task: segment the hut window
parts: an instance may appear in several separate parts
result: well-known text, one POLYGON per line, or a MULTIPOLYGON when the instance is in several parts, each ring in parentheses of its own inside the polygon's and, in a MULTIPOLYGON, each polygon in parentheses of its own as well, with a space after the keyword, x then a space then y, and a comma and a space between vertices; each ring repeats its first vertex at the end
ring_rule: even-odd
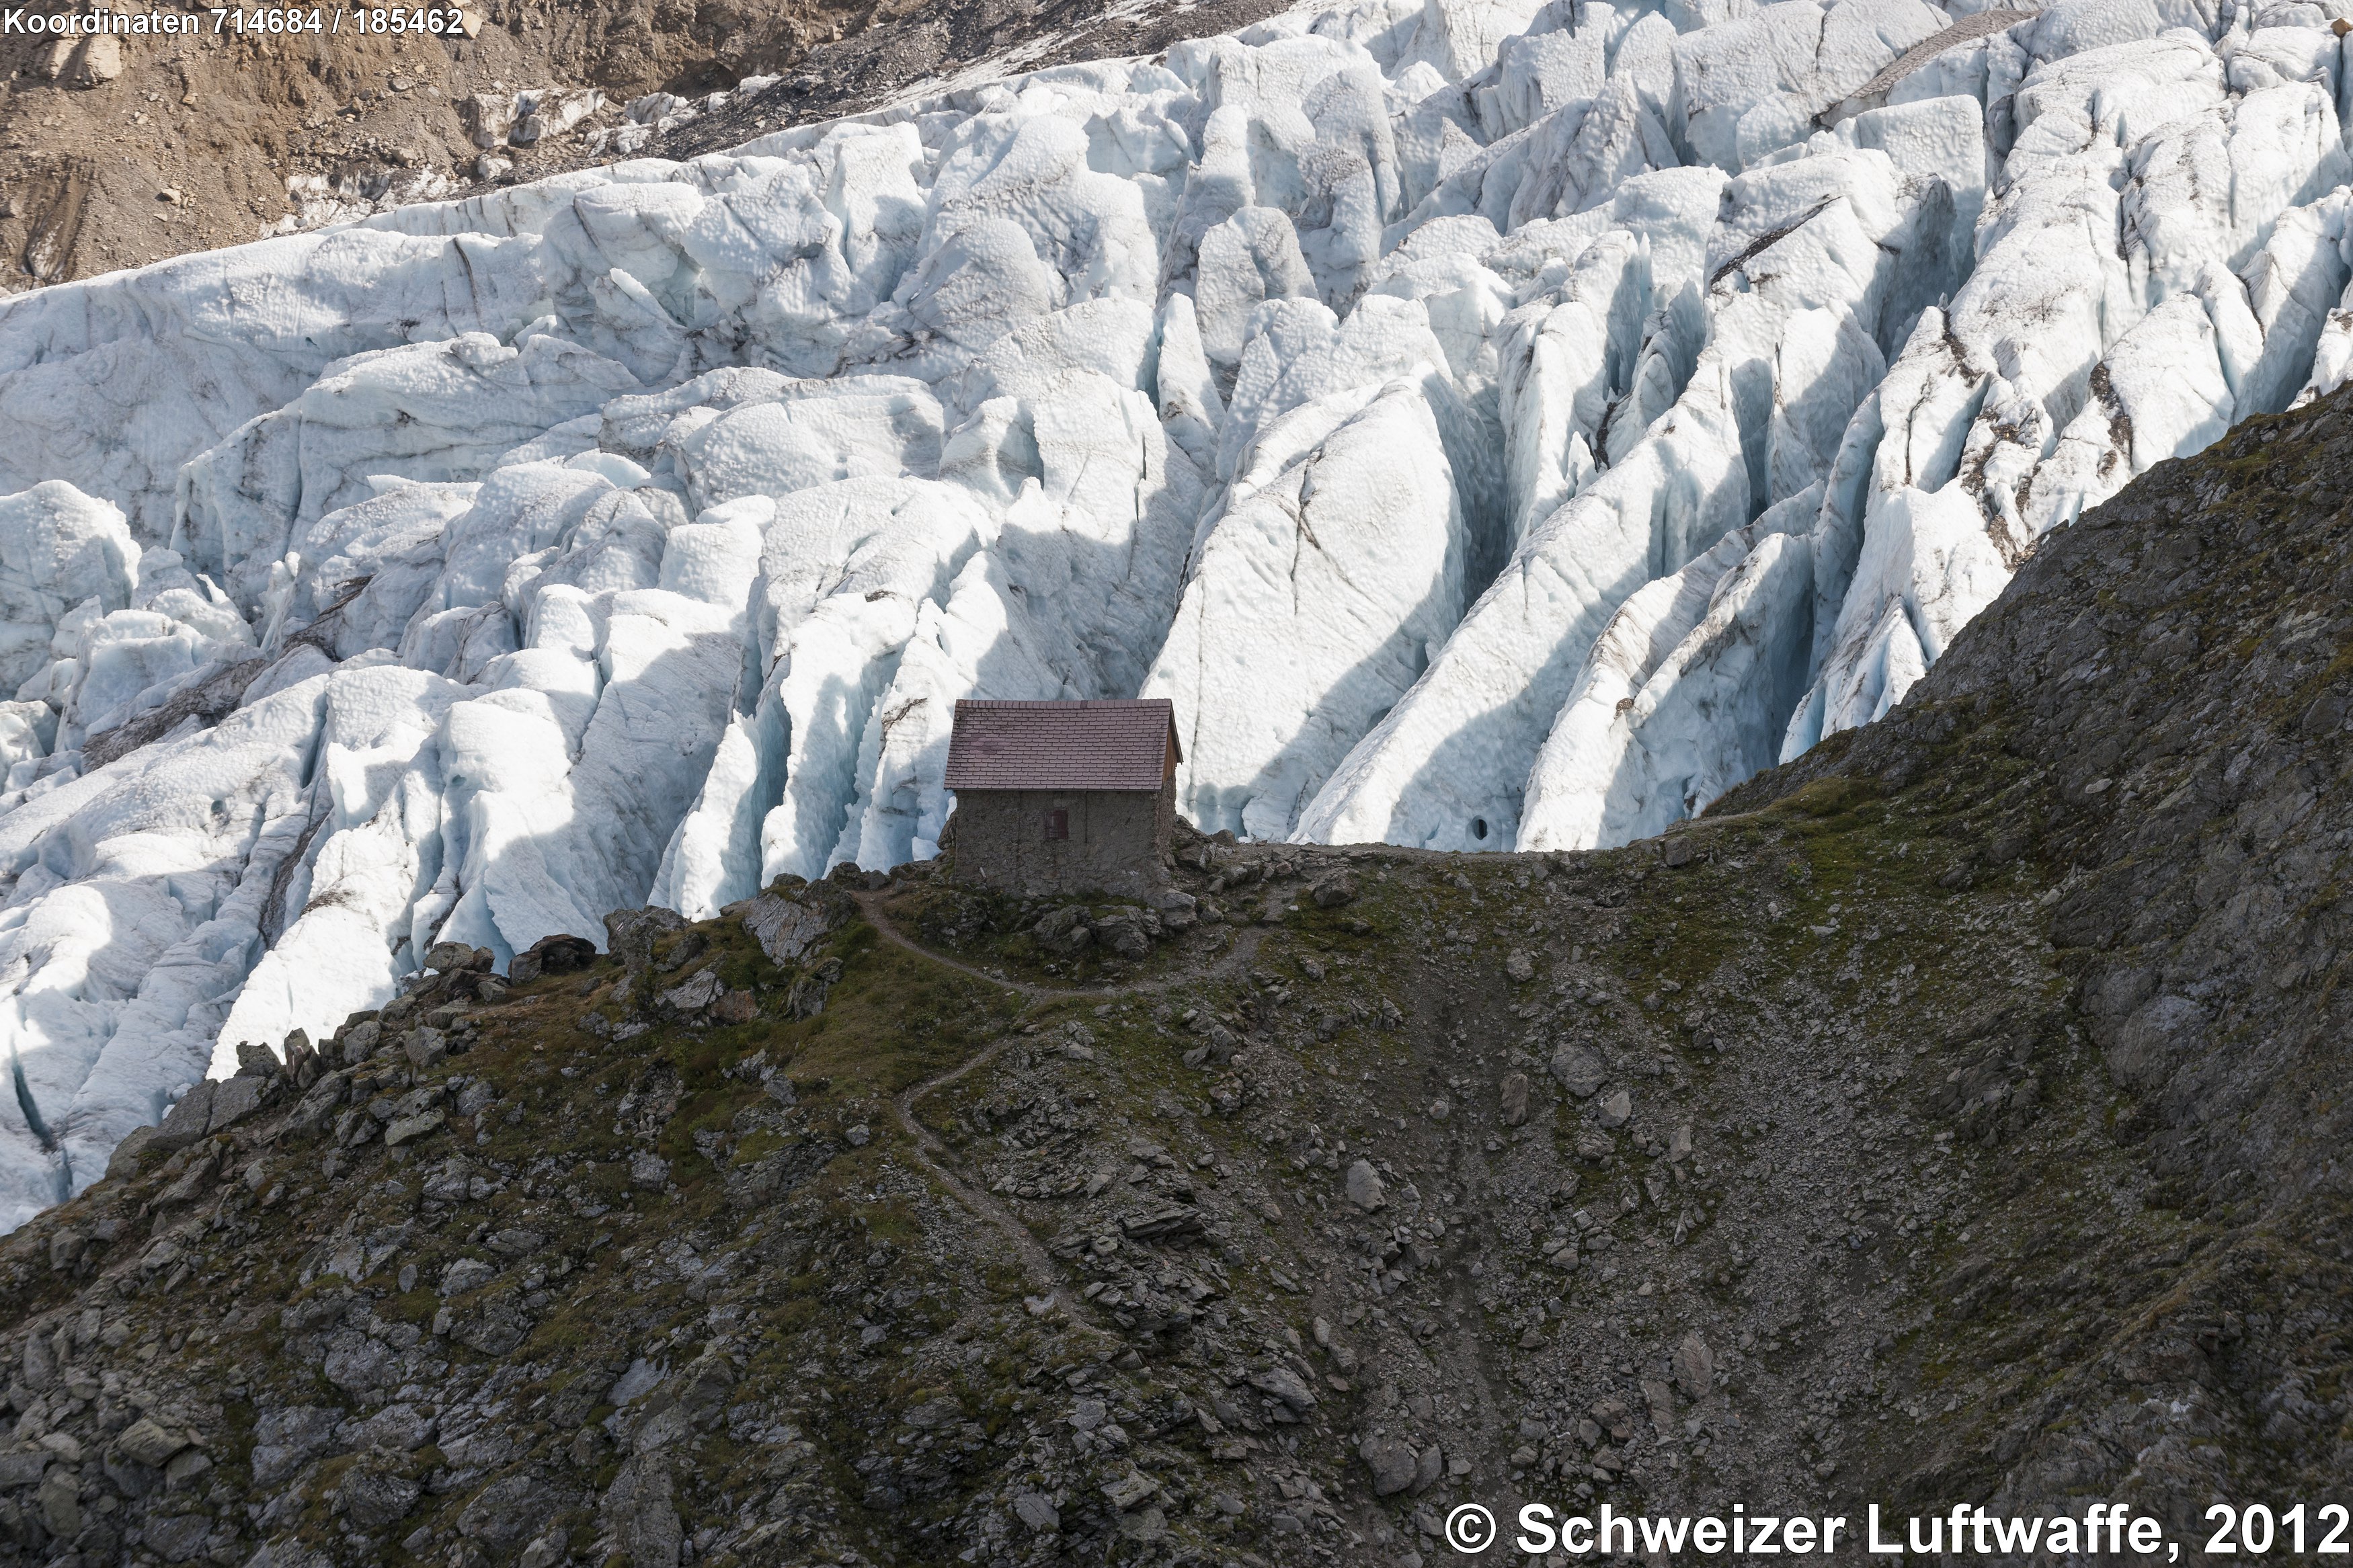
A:
POLYGON ((1043 837, 1047 841, 1067 840, 1069 837, 1069 815, 1067 809, 1047 809, 1043 814, 1043 837))

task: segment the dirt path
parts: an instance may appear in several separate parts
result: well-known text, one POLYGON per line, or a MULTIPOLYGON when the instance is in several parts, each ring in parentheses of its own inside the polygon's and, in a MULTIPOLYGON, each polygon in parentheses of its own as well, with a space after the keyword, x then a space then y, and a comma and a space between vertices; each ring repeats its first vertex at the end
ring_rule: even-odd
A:
MULTIPOLYGON (((915 1159, 946 1193, 970 1215, 997 1230, 1017 1257, 1036 1295, 1054 1305, 1037 1313, 1058 1309, 1076 1325, 1112 1337, 1025 1223, 996 1196, 959 1178, 947 1166, 954 1155, 913 1113, 918 1101, 987 1065, 1018 1037, 1006 1035, 955 1067, 903 1089, 892 1101, 893 1115, 911 1143, 915 1159)), ((1209 978, 1246 964, 1262 941, 1263 931, 1253 926, 1240 931, 1230 951, 1199 969, 1127 985, 1091 988, 1046 986, 996 975, 920 945, 901 932, 881 908, 879 893, 852 894, 864 918, 886 941, 934 963, 1039 1003, 1144 994, 1164 990, 1178 984, 1209 978)))
POLYGON ((1034 1292, 1029 1303, 1035 1316, 1058 1310, 1075 1325, 1109 1335, 1024 1222, 993 1195, 960 1179, 946 1167, 951 1155, 940 1140, 913 1115, 913 1107, 920 1099, 959 1079, 992 1060, 1014 1037, 1001 1038, 958 1066, 902 1090, 893 1100, 892 1110, 902 1130, 911 1141, 915 1159, 949 1195, 971 1215, 994 1228, 1004 1238, 1029 1279, 1034 1292), (1039 1300, 1051 1304, 1041 1310, 1039 1300))

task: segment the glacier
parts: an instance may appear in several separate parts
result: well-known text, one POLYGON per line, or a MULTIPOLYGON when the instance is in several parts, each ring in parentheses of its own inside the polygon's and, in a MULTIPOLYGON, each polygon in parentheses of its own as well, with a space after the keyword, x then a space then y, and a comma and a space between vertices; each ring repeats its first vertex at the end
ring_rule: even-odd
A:
POLYGON ((651 900, 703 918, 776 877, 932 856, 953 803, 940 780, 955 700, 1167 696, 1185 742, 1179 807, 1208 831, 1465 850, 1608 847, 1664 829, 1748 775, 1887 711, 2049 532, 2152 466, 2353 376, 2347 0, 2063 0, 2037 11, 1897 0, 1371 0, 1308 7, 1165 52, 977 83, 681 163, 642 159, 2 299, 0 304, 0 1228, 87 1186, 117 1142, 250 1043, 324 1028, 393 994, 438 940, 515 952, 651 900))

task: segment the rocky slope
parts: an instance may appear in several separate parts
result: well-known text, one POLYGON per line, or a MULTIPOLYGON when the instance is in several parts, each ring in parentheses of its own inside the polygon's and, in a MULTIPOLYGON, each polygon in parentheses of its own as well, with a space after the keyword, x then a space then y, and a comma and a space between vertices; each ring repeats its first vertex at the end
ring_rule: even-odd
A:
POLYGON ((600 0, 586 5, 474 0, 447 36, 366 33, 346 24, 339 32, 214 34, 208 9, 195 36, 126 37, 91 45, 18 33, 0 42, 0 294, 132 266, 612 161, 611 134, 633 120, 647 128, 631 151, 672 156, 741 142, 766 131, 880 106, 929 80, 1106 55, 1152 52, 1177 39, 1241 26, 1271 8, 1268 0, 1198 5, 980 4, 915 7, 890 1, 806 0, 765 5, 716 0, 600 0), (520 95, 550 96, 558 111, 518 133, 486 120, 477 100, 514 120, 520 95))
MULTIPOLYGON (((24 1093, 0 1099, 0 1229, 88 1184, 120 1139, 254 1043, 384 1005, 438 942, 513 954, 646 903, 704 919, 783 876, 890 868, 931 855, 951 804, 942 778, 955 700, 1167 697, 1185 744, 1178 806, 1201 826, 1258 840, 1533 851, 1613 847, 1662 832, 1747 777, 1891 708, 2043 538, 2155 464, 2334 390, 2353 367, 2353 166, 2339 110, 2345 41, 2321 7, 2196 0, 1965 11, 1921 1, 1340 0, 1137 57, 957 83, 874 114, 792 127, 681 162, 647 155, 0 300, 0 1035, 24 1093)), ((613 155, 739 132, 757 96, 588 131, 613 155)), ((563 122, 583 100, 555 98, 504 132, 563 122)), ((518 103, 470 102, 494 131, 518 103)))
POLYGON ((656 910, 614 918, 610 957, 546 943, 501 980, 459 948, 393 1006, 192 1096, 83 1196, 29 1223, 0 1252, 15 1442, 0 1453, 5 1547, 21 1562, 479 1563, 1415 1563, 1451 1503, 1927 1512, 1966 1500, 2023 1515, 2121 1500, 2195 1551, 2211 1500, 2324 1502, 2348 1472, 2345 909, 2353 399, 2342 395, 2158 468, 2045 545, 1894 713, 1752 784, 1670 837, 1602 853, 1474 856, 1181 841, 1176 896, 1151 909, 1021 907, 957 890, 923 868, 777 888, 693 926, 656 910))

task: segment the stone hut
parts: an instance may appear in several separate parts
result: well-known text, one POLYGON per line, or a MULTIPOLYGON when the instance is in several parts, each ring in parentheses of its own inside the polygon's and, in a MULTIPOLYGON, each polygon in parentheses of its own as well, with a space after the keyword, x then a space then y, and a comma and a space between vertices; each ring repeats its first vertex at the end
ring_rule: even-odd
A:
POLYGON ((1025 896, 1099 892, 1137 898, 1164 884, 1175 819, 1174 774, 1181 755, 1170 701, 1166 700, 957 702, 944 782, 957 798, 943 847, 955 879, 1025 896))

